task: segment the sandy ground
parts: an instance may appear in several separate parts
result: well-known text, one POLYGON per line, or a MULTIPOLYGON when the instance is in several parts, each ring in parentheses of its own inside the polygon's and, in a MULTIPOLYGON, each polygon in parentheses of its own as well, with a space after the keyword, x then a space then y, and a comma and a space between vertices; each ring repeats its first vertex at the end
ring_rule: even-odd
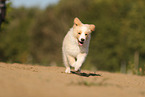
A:
POLYGON ((96 74, 89 71, 82 70, 82 73, 71 72, 73 73, 71 74, 65 74, 64 72, 65 68, 61 67, 54 67, 36 66, 20 64, 12 64, 0 63, 0 97, 145 97, 145 77, 132 75, 127 75, 116 73, 112 73, 100 71, 97 71, 96 74))

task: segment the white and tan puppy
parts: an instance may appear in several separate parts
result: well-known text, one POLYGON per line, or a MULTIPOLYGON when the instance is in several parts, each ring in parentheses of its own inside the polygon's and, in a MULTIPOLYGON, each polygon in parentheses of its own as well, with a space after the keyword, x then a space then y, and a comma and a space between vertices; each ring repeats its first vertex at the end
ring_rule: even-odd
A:
POLYGON ((80 71, 80 69, 88 53, 89 48, 89 44, 91 37, 91 32, 95 30, 95 25, 91 24, 90 25, 88 24, 84 24, 77 18, 74 19, 74 24, 72 28, 70 30, 66 35, 63 41, 62 51, 63 53, 63 60, 66 68, 65 73, 69 73, 71 72, 70 70, 70 66, 75 68, 75 71, 80 71))

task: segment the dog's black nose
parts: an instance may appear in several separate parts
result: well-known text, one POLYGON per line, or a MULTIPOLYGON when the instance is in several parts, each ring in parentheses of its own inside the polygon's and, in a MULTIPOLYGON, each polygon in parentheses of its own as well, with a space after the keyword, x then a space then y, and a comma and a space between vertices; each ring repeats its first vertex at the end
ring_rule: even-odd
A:
POLYGON ((84 41, 86 39, 81 38, 81 41, 84 41))

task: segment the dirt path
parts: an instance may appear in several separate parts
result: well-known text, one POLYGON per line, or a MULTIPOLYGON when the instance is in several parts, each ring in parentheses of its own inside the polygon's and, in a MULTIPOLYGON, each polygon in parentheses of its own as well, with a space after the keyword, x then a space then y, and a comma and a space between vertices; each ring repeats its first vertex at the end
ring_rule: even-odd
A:
POLYGON ((0 97, 145 97, 145 77, 138 76, 132 75, 127 75, 116 73, 111 73, 99 71, 95 74, 89 71, 86 71, 82 70, 83 73, 80 74, 73 72, 73 74, 67 74, 63 73, 65 68, 61 67, 51 67, 37 66, 18 64, 12 64, 0 63, 0 97))

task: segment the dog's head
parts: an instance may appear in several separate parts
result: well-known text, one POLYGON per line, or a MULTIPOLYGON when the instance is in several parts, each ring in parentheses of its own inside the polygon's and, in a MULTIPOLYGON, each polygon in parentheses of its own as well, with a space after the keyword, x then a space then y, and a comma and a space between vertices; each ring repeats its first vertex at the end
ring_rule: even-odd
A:
POLYGON ((82 46, 86 40, 90 37, 91 32, 95 30, 95 25, 91 24, 84 24, 77 18, 74 19, 74 24, 73 28, 75 36, 77 39, 80 46, 82 46))

